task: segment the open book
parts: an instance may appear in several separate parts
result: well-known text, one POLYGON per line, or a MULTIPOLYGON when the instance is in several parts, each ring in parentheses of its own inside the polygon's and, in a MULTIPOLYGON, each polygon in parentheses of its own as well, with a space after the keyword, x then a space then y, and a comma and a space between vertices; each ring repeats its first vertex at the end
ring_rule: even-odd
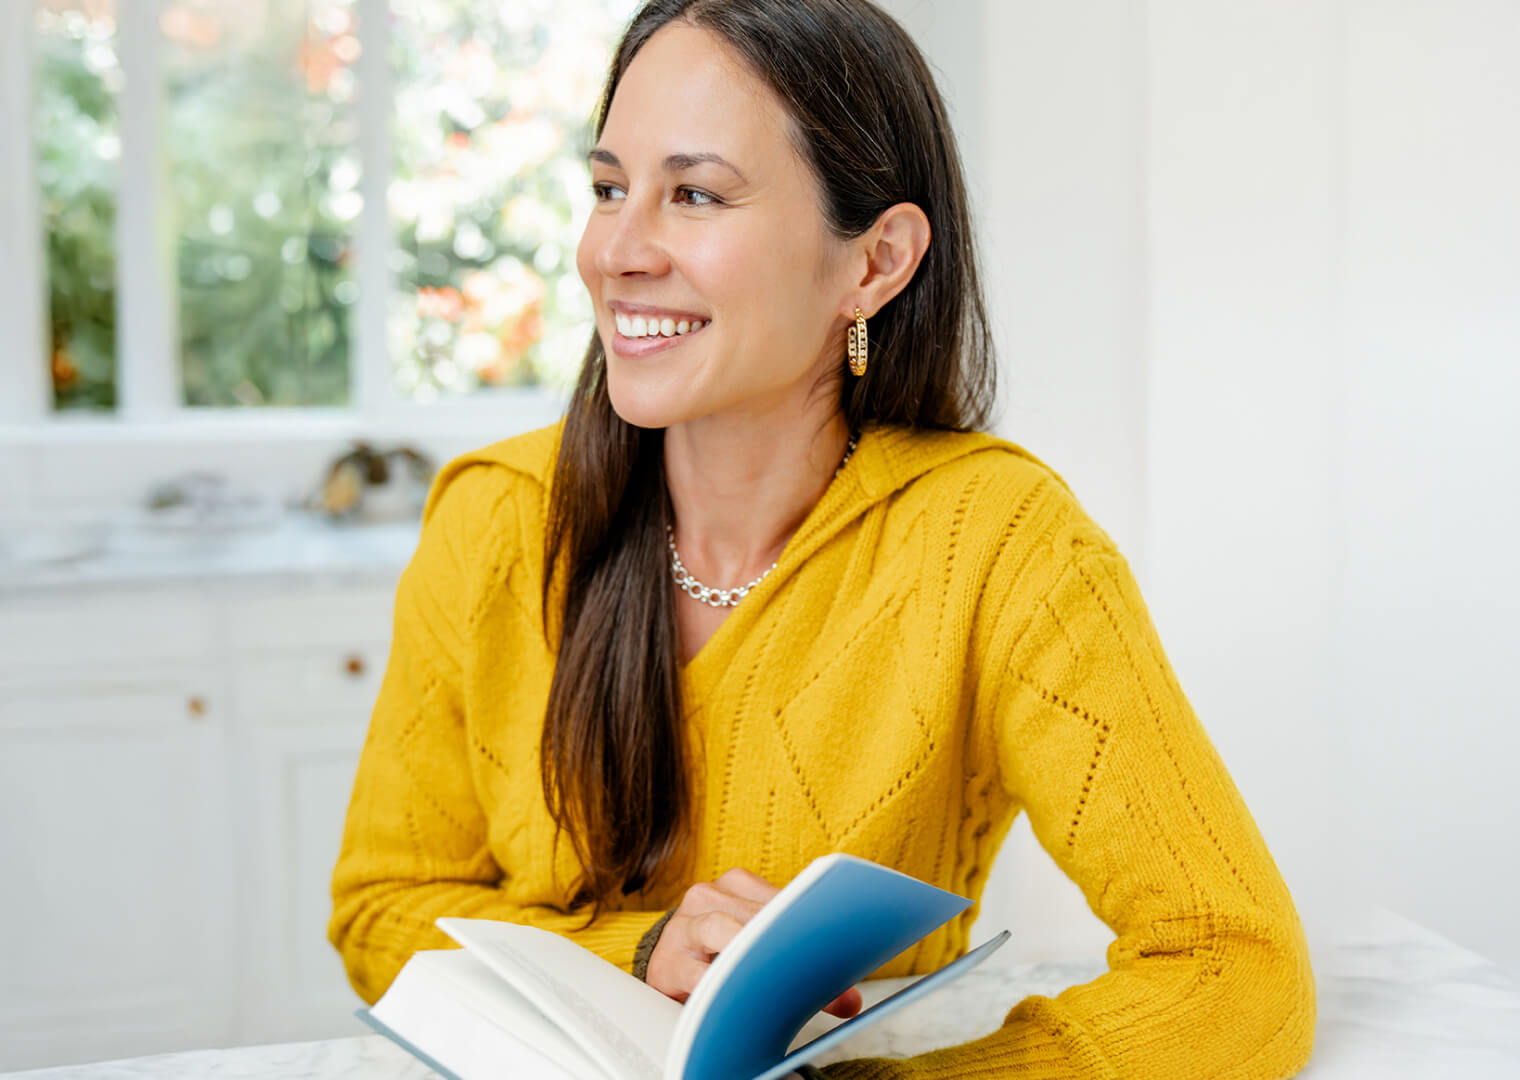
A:
POLYGON ((777 1080, 841 1041, 968 971, 1008 940, 1007 931, 795 1050, 790 1047, 808 1020, 832 1000, 970 905, 971 901, 869 861, 841 853, 818 858, 761 909, 718 956, 683 1005, 566 938, 544 930, 491 920, 439 917, 437 925, 464 948, 416 952, 373 1008, 358 1010, 359 1017, 452 1080, 777 1080))

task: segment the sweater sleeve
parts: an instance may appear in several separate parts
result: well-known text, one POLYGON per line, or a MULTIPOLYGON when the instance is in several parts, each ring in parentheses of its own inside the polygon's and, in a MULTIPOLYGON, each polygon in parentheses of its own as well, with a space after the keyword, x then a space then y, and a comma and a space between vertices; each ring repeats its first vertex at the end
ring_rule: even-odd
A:
POLYGON ((490 823, 474 787, 462 671, 478 608, 469 583, 487 578, 502 582, 510 571, 518 533, 510 484, 494 466, 441 472, 430 495, 418 546, 397 587, 390 655, 358 767, 332 883, 333 910, 327 931, 359 996, 372 1005, 388 987, 412 952, 455 946, 433 923, 440 916, 484 918, 530 925, 559 933, 628 971, 640 940, 664 910, 604 912, 588 927, 586 914, 511 903, 501 887, 511 869, 498 866, 489 845, 490 823))
POLYGON ((1031 996, 1013 1007, 998 1030, 973 1042, 901 1060, 857 1059, 825 1070, 832 1080, 938 1080, 951 1077, 1134 1078, 1267 1080, 1295 1074, 1310 1056, 1316 1002, 1306 942, 1290 896, 1254 822, 1169 667, 1127 562, 1102 535, 1070 540, 1070 558, 1006 619, 1021 626, 982 701, 983 740, 1010 795, 1025 809, 1040 844, 1080 887, 1091 909, 1115 932, 1105 975, 1053 997, 1031 996))

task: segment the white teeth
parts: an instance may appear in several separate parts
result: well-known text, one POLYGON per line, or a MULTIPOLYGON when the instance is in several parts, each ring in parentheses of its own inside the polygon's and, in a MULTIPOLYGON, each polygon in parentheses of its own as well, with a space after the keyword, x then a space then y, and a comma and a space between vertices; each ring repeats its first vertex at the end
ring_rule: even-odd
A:
POLYGON ((662 318, 639 316, 629 316, 620 312, 614 312, 615 325, 618 333, 624 337, 635 338, 654 336, 672 337, 694 332, 704 327, 706 323, 701 320, 677 320, 671 317, 662 318))

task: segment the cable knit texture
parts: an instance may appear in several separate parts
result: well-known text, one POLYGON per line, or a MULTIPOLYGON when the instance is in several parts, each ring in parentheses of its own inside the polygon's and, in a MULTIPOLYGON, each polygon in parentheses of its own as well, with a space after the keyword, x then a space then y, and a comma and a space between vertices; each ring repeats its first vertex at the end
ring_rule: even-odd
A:
MULTIPOLYGON (((1058 476, 1026 451, 987 435, 872 428, 787 546, 777 566, 681 671, 697 829, 683 866, 594 921, 566 910, 578 869, 567 837, 557 837, 540 790, 539 738, 555 658, 540 617, 544 515, 559 429, 550 427, 460 457, 439 472, 428 501, 419 546, 397 589, 392 650, 356 779, 334 883, 330 935, 360 996, 373 1003, 413 952, 452 944, 432 923, 441 914, 500 919, 552 929, 629 971, 638 941, 691 884, 740 865, 782 885, 820 854, 848 851, 977 899, 1002 839, 1021 810, 1041 843, 1114 933, 1108 973, 1088 984, 1014 1003, 999 1029, 974 1042, 899 1060, 858 1059, 824 1069, 830 1080, 917 1080, 994 1075, 1027 1078, 1274 1078, 1292 1075, 1310 1055, 1316 1005, 1305 940, 1290 897, 1252 819, 1169 667, 1128 564, 1058 476)), ((964 952, 977 905, 876 972, 881 977, 931 971, 964 952)))

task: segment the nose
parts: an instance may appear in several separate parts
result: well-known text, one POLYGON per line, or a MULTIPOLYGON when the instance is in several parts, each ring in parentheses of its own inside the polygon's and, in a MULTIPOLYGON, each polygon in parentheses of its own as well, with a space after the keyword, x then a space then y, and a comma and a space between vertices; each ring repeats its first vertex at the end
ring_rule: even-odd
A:
POLYGON ((669 270, 669 257, 660 232, 658 207, 649 205, 649 200, 630 198, 620 199, 617 209, 603 218, 605 229, 597 244, 594 260, 598 271, 609 278, 640 274, 661 275, 669 270))

